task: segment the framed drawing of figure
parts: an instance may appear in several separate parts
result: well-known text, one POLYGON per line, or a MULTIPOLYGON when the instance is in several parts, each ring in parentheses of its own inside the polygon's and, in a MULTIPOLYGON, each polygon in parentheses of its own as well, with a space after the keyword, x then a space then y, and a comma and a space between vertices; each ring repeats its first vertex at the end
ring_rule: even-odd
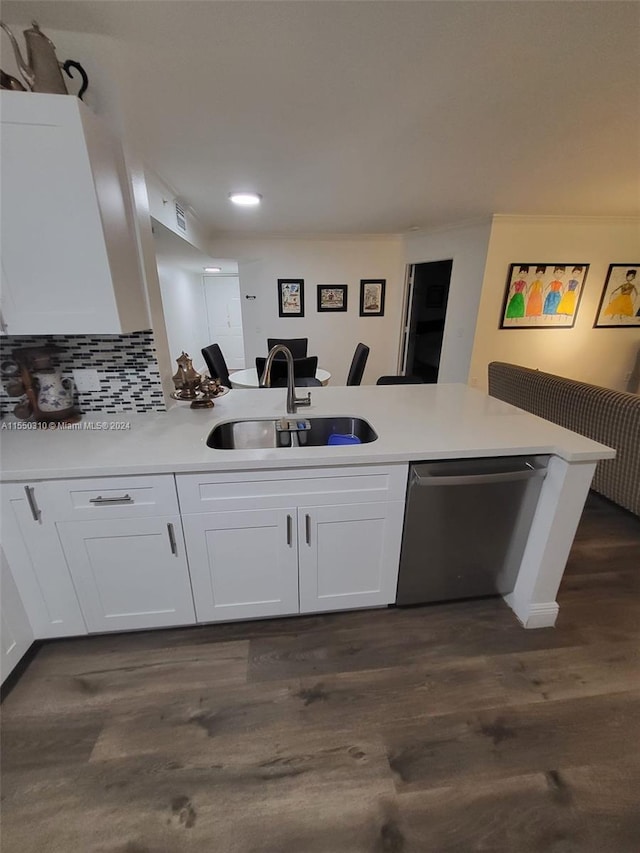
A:
POLYGON ((584 263, 576 264, 559 263, 519 264, 510 264, 504 296, 500 326, 501 329, 536 328, 573 328, 589 265, 584 263))
POLYGON ((278 279, 278 304, 280 317, 304 317, 304 279, 278 279))
POLYGON ((640 263, 633 264, 613 264, 609 266, 594 324, 596 328, 630 327, 640 328, 640 283, 638 279, 638 272, 640 268, 640 263))

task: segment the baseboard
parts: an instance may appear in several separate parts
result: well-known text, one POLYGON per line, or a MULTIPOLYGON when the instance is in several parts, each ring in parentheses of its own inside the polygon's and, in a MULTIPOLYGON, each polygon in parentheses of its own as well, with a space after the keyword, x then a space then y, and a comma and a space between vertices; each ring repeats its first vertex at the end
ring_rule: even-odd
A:
POLYGON ((533 603, 527 603, 517 602, 512 594, 504 596, 504 600, 513 611, 518 619, 525 628, 530 629, 549 627, 554 627, 558 615, 559 609, 557 602, 533 603))

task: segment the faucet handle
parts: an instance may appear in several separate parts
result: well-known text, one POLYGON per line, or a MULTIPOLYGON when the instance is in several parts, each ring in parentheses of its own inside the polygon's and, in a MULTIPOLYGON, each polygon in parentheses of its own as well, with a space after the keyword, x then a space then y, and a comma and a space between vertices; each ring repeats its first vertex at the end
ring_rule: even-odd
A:
POLYGON ((311 392, 308 392, 306 396, 302 398, 294 397, 294 402, 296 406, 305 406, 303 407, 311 406, 311 392))

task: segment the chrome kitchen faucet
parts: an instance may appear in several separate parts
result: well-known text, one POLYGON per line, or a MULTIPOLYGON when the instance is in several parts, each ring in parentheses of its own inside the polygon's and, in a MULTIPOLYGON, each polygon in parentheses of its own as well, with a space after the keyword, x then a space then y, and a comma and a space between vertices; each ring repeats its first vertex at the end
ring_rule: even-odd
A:
POLYGON ((287 413, 296 413, 299 406, 311 406, 311 393, 309 392, 305 398, 299 398, 295 396, 294 373, 294 367, 293 358, 290 350, 285 345, 277 344, 269 351, 262 376, 259 383, 260 387, 271 387, 271 369, 274 357, 280 352, 284 354, 287 365, 287 413))

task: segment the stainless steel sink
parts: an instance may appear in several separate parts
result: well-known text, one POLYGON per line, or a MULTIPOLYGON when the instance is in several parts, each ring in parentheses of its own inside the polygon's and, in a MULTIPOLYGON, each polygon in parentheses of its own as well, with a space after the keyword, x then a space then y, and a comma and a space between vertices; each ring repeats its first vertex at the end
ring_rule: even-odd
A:
POLYGON ((369 443, 377 439, 378 435, 367 421, 357 417, 326 417, 304 418, 297 415, 288 415, 286 420, 306 425, 304 429, 282 429, 281 420, 271 419, 230 421, 217 425, 207 437, 207 446, 216 449, 238 449, 281 448, 295 446, 323 446, 328 444, 330 436, 335 434, 356 436, 363 443, 369 443))

